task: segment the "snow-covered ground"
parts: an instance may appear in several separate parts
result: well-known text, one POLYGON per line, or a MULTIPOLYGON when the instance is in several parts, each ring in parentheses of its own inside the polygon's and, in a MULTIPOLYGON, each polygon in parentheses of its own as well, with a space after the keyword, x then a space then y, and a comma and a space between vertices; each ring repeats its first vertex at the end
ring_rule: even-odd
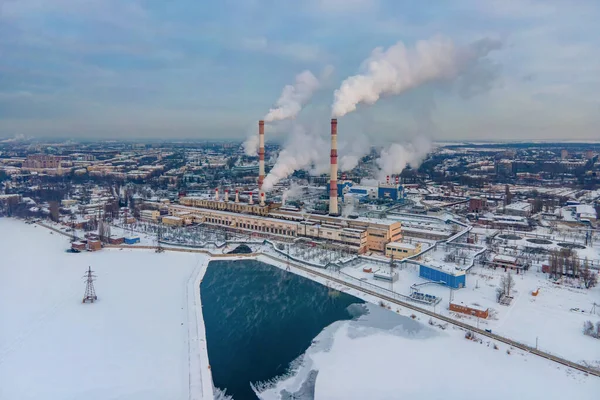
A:
POLYGON ((464 339, 464 332, 450 327, 444 330, 410 318, 401 316, 377 306, 369 305, 370 313, 354 321, 338 321, 321 332, 301 359, 296 362, 296 367, 291 376, 285 377, 259 395, 264 399, 279 399, 282 389, 297 395, 314 385, 315 399, 514 399, 520 398, 539 399, 595 399, 600 388, 600 379, 559 367, 541 358, 522 353, 503 344, 495 345, 485 339, 476 341, 464 339))
MULTIPOLYGON (((500 268, 496 270, 474 266, 467 276, 467 288, 451 291, 447 287, 434 284, 429 284, 419 288, 421 292, 443 298, 442 302, 434 308, 437 313, 486 329, 534 347, 537 341, 540 349, 579 363, 585 362, 600 367, 600 344, 597 340, 582 334, 583 321, 590 320, 595 322, 600 320, 600 307, 596 307, 596 314, 591 314, 594 302, 600 305, 600 287, 586 290, 551 283, 544 274, 532 269, 522 275, 515 275, 514 300, 510 306, 503 306, 496 302, 496 290, 504 273, 500 268), (462 314, 450 312, 448 308, 451 294, 455 303, 491 308, 493 316, 485 320, 462 314), (540 288, 538 296, 532 296, 531 292, 540 288), (570 311, 577 308, 585 312, 570 311)), ((361 264, 344 268, 340 271, 372 285, 400 293, 410 295, 410 285, 431 282, 418 276, 418 266, 409 264, 405 269, 397 270, 400 279, 393 284, 373 279, 373 273, 363 272, 363 266, 372 267, 373 271, 388 270, 388 266, 361 264)))
POLYGON ((0 399, 188 399, 191 384, 196 395, 204 389, 212 389, 212 382, 201 382, 198 378, 200 360, 194 358, 202 348, 203 326, 197 327, 195 309, 187 308, 195 294, 189 292, 208 258, 200 254, 167 252, 160 254, 144 250, 104 250, 93 253, 84 252, 77 254, 64 252, 70 246, 68 238, 37 225, 29 225, 17 220, 0 218, 0 395, 0 399), (95 271, 98 300, 95 304, 81 304, 86 282, 81 278, 89 265, 95 271))
MULTIPOLYGON (((168 252, 160 254, 140 249, 104 250, 94 253, 67 254, 68 238, 40 227, 9 219, 0 219, 0 316, 0 399, 51 399, 82 398, 167 399, 198 398, 213 388, 210 379, 200 379, 200 368, 208 369, 198 293, 193 293, 206 266, 207 257, 201 254, 168 252), (81 277, 89 264, 97 272, 98 303, 80 304, 85 285, 81 277)), ((262 394, 269 399, 283 388, 296 392, 312 368, 318 370, 315 386, 316 399, 475 398, 565 398, 569 395, 579 399, 595 398, 600 389, 600 379, 581 373, 498 343, 498 351, 484 339, 482 343, 466 340, 463 331, 450 326, 445 330, 427 325, 428 318, 416 314, 416 320, 396 319, 413 313, 394 306, 391 313, 377 306, 358 321, 337 323, 325 329, 307 352, 295 375, 262 394)), ((518 296, 512 306, 498 311, 498 319, 488 321, 493 330, 510 335, 514 327, 516 339, 532 343, 523 337, 543 329, 549 336, 539 336, 542 349, 580 361, 600 359, 598 342, 582 335, 580 322, 567 319, 581 317, 569 309, 590 295, 567 289, 565 293, 543 287, 538 298, 530 302, 529 287, 538 285, 539 276, 531 272, 524 278, 517 277, 518 296), (553 335, 562 340, 559 350, 554 352, 553 335), (554 297, 541 298, 546 291, 554 297)), ((485 302, 495 289, 499 274, 488 279, 482 276, 477 288, 454 291, 456 301, 485 302)), ((293 272, 377 304, 378 299, 312 274, 291 267, 293 272)), ((394 290, 408 292, 409 285, 419 281, 415 271, 407 269, 400 272, 400 280, 394 284, 394 290)), ((259 255, 259 259, 286 269, 286 263, 259 255)), ((431 285, 424 292, 440 290, 447 299, 448 289, 431 285)), ((275 255, 275 250, 263 246, 263 251, 275 255)), ((357 266, 353 275, 363 274, 361 266, 357 266)), ((436 311, 448 314, 441 303, 436 311)), ((389 283, 373 281, 388 289, 389 283)), ((337 272, 328 272, 339 279, 337 272)))

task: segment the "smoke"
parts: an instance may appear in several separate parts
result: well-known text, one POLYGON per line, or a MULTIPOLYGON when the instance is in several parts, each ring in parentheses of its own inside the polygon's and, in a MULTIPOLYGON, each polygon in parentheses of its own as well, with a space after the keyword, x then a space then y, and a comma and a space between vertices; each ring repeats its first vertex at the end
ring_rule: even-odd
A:
POLYGON ((418 167, 432 149, 432 143, 428 138, 421 136, 416 136, 413 141, 403 145, 402 144, 394 143, 382 149, 379 158, 376 159, 376 163, 379 169, 378 179, 383 180, 387 175, 400 174, 409 163, 413 167, 418 167))
POLYGON ((243 144, 244 150, 246 155, 251 156, 256 156, 258 152, 259 144, 259 139, 257 134, 251 134, 243 144))
POLYGON ((385 50, 381 47, 375 48, 369 57, 362 64, 363 73, 347 78, 335 92, 332 113, 333 117, 340 117, 355 110, 360 103, 373 104, 377 102, 382 95, 396 95, 429 82, 440 81, 452 81, 468 70, 491 52, 501 48, 501 42, 487 38, 481 39, 465 47, 458 47, 449 39, 441 37, 436 37, 429 40, 418 41, 413 49, 407 48, 401 41, 385 50))
MULTIPOLYGON (((334 69, 333 65, 328 65, 323 68, 318 79, 311 71, 306 70, 298 74, 295 78, 295 83, 287 85, 283 88, 282 92, 274 107, 270 109, 266 116, 263 118, 265 122, 272 122, 295 118, 310 100, 315 92, 329 81, 333 75, 334 69)), ((251 133, 243 144, 245 154, 249 156, 254 156, 258 153, 259 141, 257 134, 251 133)))
POLYGON ((354 214, 357 209, 357 200, 354 196, 350 194, 346 194, 345 196, 344 194, 344 202, 342 208, 342 215, 343 217, 347 217, 352 214, 354 214))
POLYGON ((283 192, 282 197, 282 205, 285 205, 287 201, 296 199, 302 197, 303 193, 302 189, 303 187, 293 182, 292 183, 288 189, 283 192))
POLYGON ((311 72, 306 70, 296 76, 294 85, 285 85, 279 98, 275 103, 275 107, 270 109, 264 119, 266 122, 270 122, 283 120, 296 117, 303 107, 310 99, 315 91, 319 88, 320 83, 316 76, 311 72))
POLYGON ((283 149, 279 154, 277 161, 265 179, 262 187, 264 191, 269 192, 280 180, 284 179, 290 175, 295 171, 301 169, 309 168, 315 173, 325 173, 328 169, 329 142, 316 132, 310 132, 299 125, 294 125, 288 140, 283 149))

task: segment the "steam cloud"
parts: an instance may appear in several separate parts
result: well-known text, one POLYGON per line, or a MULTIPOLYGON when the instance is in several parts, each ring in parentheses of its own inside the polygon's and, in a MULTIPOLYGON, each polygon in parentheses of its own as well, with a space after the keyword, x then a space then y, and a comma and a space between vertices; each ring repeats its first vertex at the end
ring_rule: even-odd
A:
POLYGON ((343 81, 339 89, 335 91, 332 112, 333 117, 340 117, 355 110, 360 103, 373 104, 377 102, 382 95, 398 95, 405 91, 433 81, 453 80, 459 76, 472 65, 492 51, 501 48, 501 42, 487 38, 479 40, 466 47, 458 47, 449 39, 441 37, 436 37, 429 40, 418 41, 413 49, 408 49, 401 41, 385 50, 381 47, 374 49, 370 56, 362 63, 363 73, 350 77, 343 81))
POLYGON ((258 152, 259 144, 259 139, 257 134, 250 134, 246 140, 243 144, 244 150, 246 155, 251 156, 256 156, 258 152))
MULTIPOLYGON (((310 100, 315 92, 331 77, 334 69, 332 65, 327 65, 323 70, 318 79, 310 70, 306 70, 295 76, 295 84, 285 85, 279 98, 275 103, 275 107, 270 109, 264 119, 265 122, 272 122, 295 118, 310 100)), ((251 134, 243 144, 245 153, 250 156, 256 155, 258 150, 259 140, 256 134, 251 134)))
POLYGON ((303 190, 303 187, 293 182, 287 190, 283 192, 282 197, 282 204, 285 205, 287 201, 296 199, 302 197, 303 193, 302 188, 303 190))
MULTIPOLYGON (((453 84, 458 83, 462 96, 467 97, 489 90, 497 72, 485 57, 491 52, 501 48, 501 42, 486 38, 476 41, 465 47, 458 47, 449 39, 438 37, 429 40, 417 42, 413 49, 408 49, 401 41, 387 49, 376 48, 363 64, 364 73, 347 78, 335 92, 332 113, 333 117, 340 117, 355 110, 360 103, 374 104, 383 95, 397 95, 420 86, 436 82, 453 84)), ((263 190, 270 191, 277 182, 299 169, 308 169, 315 173, 326 173, 329 169, 329 132, 309 132, 296 125, 288 142, 280 153, 277 162, 263 183, 263 190)), ((416 168, 431 150, 432 144, 429 139, 433 126, 430 114, 434 104, 432 100, 416 113, 415 117, 421 127, 416 138, 404 144, 395 143, 383 148, 376 162, 379 170, 378 177, 381 181, 387 175, 400 173, 409 164, 416 168)), ((369 151, 373 138, 361 133, 350 138, 344 135, 338 137, 339 163, 340 171, 350 170, 356 166, 361 158, 369 151)))
POLYGON ((328 169, 328 163, 322 163, 328 158, 329 150, 329 143, 322 137, 315 133, 307 132, 304 128, 299 125, 295 125, 284 148, 280 153, 276 163, 264 180, 262 189, 268 193, 280 180, 284 179, 297 170, 309 167, 313 169, 316 173, 325 173, 328 169))
POLYGON ((432 142, 424 136, 418 136, 411 142, 405 145, 394 143, 382 149, 380 156, 376 161, 379 171, 378 179, 383 180, 387 175, 400 174, 409 163, 413 167, 417 167, 425 158, 432 148, 432 142))

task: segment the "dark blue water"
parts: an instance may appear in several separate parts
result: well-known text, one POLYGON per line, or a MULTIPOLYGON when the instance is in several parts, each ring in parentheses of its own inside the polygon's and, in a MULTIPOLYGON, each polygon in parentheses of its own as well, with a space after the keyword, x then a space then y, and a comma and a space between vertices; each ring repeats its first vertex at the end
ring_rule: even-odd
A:
POLYGON ((238 261, 214 261, 210 263, 201 285, 201 294, 206 331, 208 354, 215 386, 225 390, 236 400, 257 399, 249 384, 269 380, 286 372, 290 363, 307 350, 313 340, 325 327, 338 320, 345 320, 353 318, 346 308, 351 304, 364 302, 357 298, 328 288, 310 280, 257 261, 242 260, 238 261))

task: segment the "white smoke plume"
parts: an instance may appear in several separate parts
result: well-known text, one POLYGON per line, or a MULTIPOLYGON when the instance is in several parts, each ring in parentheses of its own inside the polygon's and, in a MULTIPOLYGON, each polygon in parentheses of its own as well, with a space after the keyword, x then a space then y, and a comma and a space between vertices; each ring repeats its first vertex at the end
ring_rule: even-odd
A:
MULTIPOLYGON (((318 79, 312 72, 308 70, 303 71, 295 77, 295 83, 287 85, 283 88, 282 92, 274 107, 270 109, 266 116, 263 118, 265 122, 272 122, 295 118, 310 100, 316 91, 329 81, 334 71, 334 66, 328 65, 324 67, 318 79)), ((256 156, 258 151, 259 143, 258 135, 255 133, 251 133, 243 145, 246 155, 251 156, 256 156)))
POLYGON ((246 155, 251 156, 256 156, 258 153, 259 143, 259 139, 258 134, 250 134, 246 140, 243 144, 244 150, 246 155))
POLYGON ((416 136, 413 141, 403 145, 402 144, 394 143, 381 150, 380 157, 375 160, 379 169, 378 179, 383 180, 389 175, 401 173, 408 164, 413 168, 418 167, 432 149, 432 142, 427 138, 423 136, 416 136))
POLYGON ((309 101, 313 94, 320 87, 320 82, 314 74, 307 69, 296 76, 294 85, 285 85, 279 98, 276 102, 274 108, 271 108, 264 118, 265 122, 272 122, 296 117, 304 105, 309 101))
POLYGON ((284 148, 279 154, 277 161, 274 166, 265 178, 262 187, 264 191, 269 192, 280 180, 284 179, 297 170, 309 168, 316 173, 325 173, 328 169, 329 142, 322 136, 314 132, 309 132, 299 125, 295 125, 284 148))
POLYGON ((418 41, 413 49, 407 48, 401 41, 385 50, 381 47, 375 48, 369 57, 362 64, 363 73, 347 78, 335 92, 332 113, 332 117, 340 117, 355 110, 360 103, 373 104, 383 95, 397 95, 405 91, 429 82, 453 80, 492 51, 501 48, 501 42, 486 38, 477 41, 466 47, 458 47, 449 39, 441 37, 436 37, 429 40, 418 41))
POLYGON ((285 205, 287 201, 294 200, 294 199, 301 198, 303 194, 303 187, 293 182, 292 183, 288 189, 283 192, 282 197, 282 205, 285 205))

